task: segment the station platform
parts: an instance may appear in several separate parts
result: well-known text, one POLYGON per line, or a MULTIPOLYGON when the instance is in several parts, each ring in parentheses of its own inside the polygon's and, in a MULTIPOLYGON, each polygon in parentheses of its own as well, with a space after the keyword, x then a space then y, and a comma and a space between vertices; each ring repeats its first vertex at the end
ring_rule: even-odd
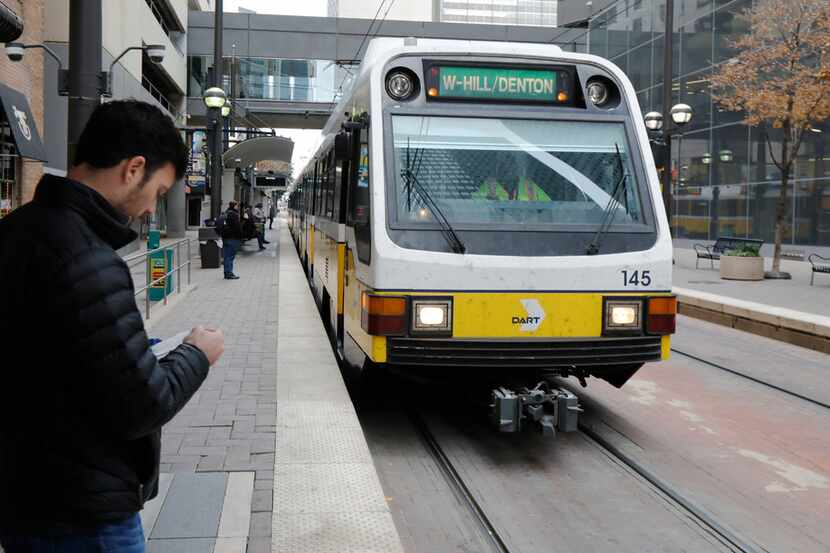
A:
MULTIPOLYGON (((717 260, 712 269, 709 260, 700 260, 699 267, 695 268, 696 255, 694 249, 674 248, 673 289, 678 296, 681 312, 692 316, 820 351, 830 352, 830 275, 816 274, 814 286, 810 286, 811 266, 805 261, 782 260, 781 269, 792 274, 792 280, 737 281, 720 279, 717 260)), ((768 256, 765 260, 765 269, 771 269, 772 260, 768 256)))
POLYGON ((164 339, 200 323, 222 328, 226 342, 225 353, 189 404, 162 430, 161 492, 141 513, 149 553, 384 552, 403 551, 359 423, 332 352, 288 232, 282 221, 265 235, 272 243, 259 253, 253 240, 237 255, 235 270, 240 280, 224 281, 222 269, 202 269, 196 264, 191 272, 195 288, 172 309, 154 318, 148 335, 164 339))

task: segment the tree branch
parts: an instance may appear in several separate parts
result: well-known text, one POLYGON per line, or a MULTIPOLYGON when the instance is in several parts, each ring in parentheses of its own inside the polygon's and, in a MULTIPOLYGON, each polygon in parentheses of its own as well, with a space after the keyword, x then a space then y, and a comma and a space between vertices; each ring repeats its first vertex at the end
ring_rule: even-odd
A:
POLYGON ((769 133, 764 130, 764 137, 767 144, 769 153, 774 165, 782 171, 784 170, 780 162, 776 160, 775 155, 773 151, 771 142, 769 138, 769 133))

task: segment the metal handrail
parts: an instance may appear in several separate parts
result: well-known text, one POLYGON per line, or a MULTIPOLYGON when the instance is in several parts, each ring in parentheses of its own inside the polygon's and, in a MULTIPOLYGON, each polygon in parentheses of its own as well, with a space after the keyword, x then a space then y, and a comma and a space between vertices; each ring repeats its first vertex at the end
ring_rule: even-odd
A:
MULTIPOLYGON (((177 284, 176 293, 181 293, 181 282, 182 278, 181 269, 186 266, 187 268, 187 285, 191 285, 191 238, 184 238, 175 242, 151 250, 147 250, 125 257, 124 260, 128 267, 133 267, 139 265, 139 263, 132 263, 140 260, 149 261, 149 257, 156 252, 166 251, 175 249, 175 261, 178 265, 169 269, 164 275, 154 280, 148 282, 145 286, 140 288, 135 291, 134 296, 136 297, 143 292, 145 293, 145 320, 149 320, 150 316, 150 298, 149 289, 160 282, 165 281, 163 288, 163 305, 168 305, 168 297, 166 279, 173 278, 173 274, 176 273, 177 279, 177 284), (187 243, 187 260, 181 263, 181 245, 187 243)), ((147 278, 150 278, 151 273, 147 266, 147 278)))

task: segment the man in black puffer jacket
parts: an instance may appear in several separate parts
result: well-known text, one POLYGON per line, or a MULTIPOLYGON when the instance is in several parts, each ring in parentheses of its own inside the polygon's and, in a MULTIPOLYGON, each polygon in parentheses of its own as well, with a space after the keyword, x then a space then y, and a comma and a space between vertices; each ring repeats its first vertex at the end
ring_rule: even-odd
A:
POLYGON ((101 105, 93 114, 78 143, 75 164, 66 178, 44 175, 32 201, 0 221, 0 335, 5 353, 0 368, 0 542, 7 553, 51 551, 91 551, 144 552, 144 544, 138 512, 157 493, 160 450, 160 429, 188 402, 224 349, 221 331, 197 327, 178 348, 159 361, 152 353, 136 303, 131 274, 116 250, 136 239, 128 220, 152 213, 159 198, 184 174, 187 151, 171 119, 154 106, 136 101, 118 101, 101 105))

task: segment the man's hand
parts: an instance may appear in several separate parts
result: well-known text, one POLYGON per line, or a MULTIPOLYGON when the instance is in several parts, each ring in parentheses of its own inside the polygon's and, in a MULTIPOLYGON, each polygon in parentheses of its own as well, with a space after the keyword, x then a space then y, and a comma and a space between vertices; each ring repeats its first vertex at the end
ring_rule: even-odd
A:
POLYGON ((222 331, 218 329, 208 328, 201 326, 196 326, 191 332, 183 341, 200 349, 207 357, 211 366, 220 358, 224 350, 224 337, 222 331))

